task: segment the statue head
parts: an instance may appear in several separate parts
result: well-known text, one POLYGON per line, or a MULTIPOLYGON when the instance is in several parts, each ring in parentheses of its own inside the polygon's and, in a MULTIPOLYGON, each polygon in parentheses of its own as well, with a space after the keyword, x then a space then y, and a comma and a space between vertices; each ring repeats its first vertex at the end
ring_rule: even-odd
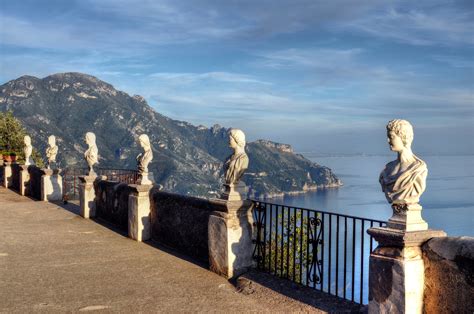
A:
POLYGON ((138 139, 138 141, 141 147, 145 149, 150 147, 150 141, 148 135, 144 134, 141 134, 138 139))
POLYGON ((53 135, 52 135, 48 137, 48 143, 50 147, 52 147, 56 146, 56 137, 53 135))
POLYGON ((24 137, 24 142, 25 146, 30 146, 31 144, 31 140, 30 136, 26 135, 24 137))
POLYGON ((406 120, 398 119, 389 121, 386 127, 387 131, 387 136, 391 151, 401 151, 405 148, 410 148, 413 140, 414 134, 412 125, 406 120))
POLYGON ((229 134, 229 146, 233 148, 238 148, 236 147, 244 148, 246 144, 245 135, 243 131, 239 129, 230 129, 229 134))
POLYGON ((94 133, 90 132, 87 132, 84 139, 85 141, 89 146, 94 145, 95 145, 96 141, 96 137, 94 133))

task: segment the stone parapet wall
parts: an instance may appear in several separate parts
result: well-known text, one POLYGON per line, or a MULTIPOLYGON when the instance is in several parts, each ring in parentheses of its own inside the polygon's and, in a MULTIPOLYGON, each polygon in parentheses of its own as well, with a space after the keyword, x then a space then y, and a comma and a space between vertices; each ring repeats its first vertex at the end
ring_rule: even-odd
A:
POLYGON ((41 200, 41 178, 45 173, 43 170, 36 166, 30 166, 29 165, 28 170, 30 177, 30 196, 35 199, 37 200, 41 200))
POLYGON ((212 212, 221 210, 209 200, 193 197, 159 191, 156 187, 151 192, 151 211, 152 239, 170 246, 181 252, 196 258, 206 263, 209 261, 208 242, 208 227, 209 217, 212 212))
POLYGON ((440 238, 434 238, 426 242, 422 247, 425 271, 424 313, 474 313, 474 237, 442 237, 440 238))
POLYGON ((131 190, 128 184, 115 181, 101 180, 94 183, 94 187, 96 195, 96 217, 100 218, 115 225, 123 230, 127 230, 128 226, 128 200, 131 190))
POLYGON ((12 189, 18 192, 20 191, 20 173, 21 169, 20 164, 16 163, 12 163, 11 166, 12 172, 11 189, 12 189))

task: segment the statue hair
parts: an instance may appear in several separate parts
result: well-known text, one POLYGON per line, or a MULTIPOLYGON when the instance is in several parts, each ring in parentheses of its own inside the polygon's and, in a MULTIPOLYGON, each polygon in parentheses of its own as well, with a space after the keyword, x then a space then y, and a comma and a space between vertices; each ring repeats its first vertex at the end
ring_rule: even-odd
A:
POLYGON ((402 139, 403 144, 406 146, 410 146, 413 140, 414 136, 413 128, 411 124, 406 120, 400 119, 395 119, 388 122, 386 129, 387 127, 387 132, 393 132, 402 139))
POLYGON ((87 132, 85 135, 86 139, 92 140, 90 141, 94 143, 96 142, 96 137, 94 133, 92 132, 87 132))
POLYGON ((138 141, 145 143, 145 145, 150 146, 151 146, 149 138, 147 134, 141 134, 138 139, 140 140, 138 141))
POLYGON ((239 129, 230 129, 229 134, 235 141, 239 147, 245 147, 246 143, 245 135, 243 131, 239 129))

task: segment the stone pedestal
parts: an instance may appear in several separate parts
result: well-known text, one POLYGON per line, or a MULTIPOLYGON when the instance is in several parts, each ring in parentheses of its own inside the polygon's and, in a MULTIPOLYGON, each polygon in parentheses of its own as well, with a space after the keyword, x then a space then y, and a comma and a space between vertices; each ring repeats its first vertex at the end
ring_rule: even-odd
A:
POLYGON ((154 185, 129 185, 132 191, 128 199, 128 237, 137 241, 142 241, 149 240, 151 237, 150 203, 150 198, 149 193, 153 186, 154 185))
POLYGON ((137 184, 140 185, 153 185, 154 181, 153 173, 152 172, 149 172, 145 173, 139 174, 139 179, 138 177, 137 184))
POLYGON ((79 179, 80 183, 79 184, 80 210, 80 215, 84 218, 92 218, 96 216, 95 192, 94 185, 95 180, 101 180, 101 179, 105 180, 105 177, 89 176, 80 176, 79 179))
POLYGON ((29 165, 20 165, 20 185, 19 190, 21 195, 25 196, 29 196, 30 194, 30 176, 28 170, 29 165))
POLYGON ((393 214, 387 223, 387 227, 390 228, 408 231, 426 230, 428 229, 428 225, 421 216, 422 206, 418 204, 392 204, 393 214))
POLYGON ((224 190, 221 195, 220 199, 226 200, 229 201, 239 201, 244 200, 247 198, 247 194, 248 190, 244 182, 240 181, 237 185, 229 184, 223 184, 224 190))
POLYGON ((41 178, 41 201, 61 201, 63 196, 62 176, 60 174, 60 169, 42 169, 44 173, 41 178))
POLYGON ((12 186, 13 175, 12 170, 12 166, 11 168, 12 163, 10 162, 4 162, 3 165, 3 172, 4 176, 3 185, 5 188, 8 188, 12 186))
POLYGON ((433 237, 441 237, 446 236, 445 232, 437 230, 425 230, 411 231, 389 228, 371 228, 367 231, 379 244, 377 248, 370 254, 369 277, 369 313, 422 313, 423 309, 424 277, 424 265, 422 257, 421 245, 433 237))
POLYGON ((213 211, 209 217, 208 228, 208 236, 209 258, 210 270, 218 274, 227 278, 232 278, 246 272, 253 264, 252 256, 253 250, 252 238, 253 230, 253 218, 252 213, 253 203, 247 200, 243 201, 230 201, 219 199, 213 199, 210 203, 223 211, 213 211))

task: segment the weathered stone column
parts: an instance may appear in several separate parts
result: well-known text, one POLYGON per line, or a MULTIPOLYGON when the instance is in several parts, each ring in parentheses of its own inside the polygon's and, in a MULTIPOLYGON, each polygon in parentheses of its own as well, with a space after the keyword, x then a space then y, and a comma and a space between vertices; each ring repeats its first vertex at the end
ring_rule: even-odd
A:
POLYGON ((105 177, 89 176, 79 176, 79 182, 80 180, 79 186, 80 208, 80 215, 84 218, 91 218, 95 217, 96 213, 95 195, 94 182, 97 180, 105 179, 105 177))
POLYGON ((11 168, 12 163, 10 162, 4 162, 3 165, 3 171, 4 175, 3 186, 6 188, 8 188, 12 186, 12 182, 13 178, 12 174, 12 166, 11 168))
POLYGON ((253 264, 252 256, 253 250, 252 238, 253 230, 253 217, 252 215, 253 203, 247 200, 231 201, 220 199, 214 199, 209 202, 218 209, 212 213, 209 218, 208 229, 208 236, 209 258, 210 270, 218 274, 227 278, 232 278, 246 272, 253 264))
POLYGON ((389 228, 372 228, 367 231, 379 244, 377 248, 370 254, 369 277, 369 313, 422 313, 423 309, 424 277, 424 265, 422 256, 421 245, 432 238, 446 236, 445 232, 437 230, 426 230, 412 231, 400 230, 389 228))
POLYGON ((153 186, 154 185, 137 185, 133 184, 128 186, 132 189, 128 199, 128 237, 137 241, 142 241, 149 240, 151 237, 150 203, 150 198, 149 193, 153 186))
POLYGON ((62 177, 59 169, 42 169, 44 173, 41 178, 41 201, 62 201, 63 193, 62 177))
POLYGON ((24 196, 29 196, 30 194, 30 186, 29 182, 30 180, 30 176, 28 170, 29 165, 20 165, 21 170, 20 171, 20 194, 24 196))

